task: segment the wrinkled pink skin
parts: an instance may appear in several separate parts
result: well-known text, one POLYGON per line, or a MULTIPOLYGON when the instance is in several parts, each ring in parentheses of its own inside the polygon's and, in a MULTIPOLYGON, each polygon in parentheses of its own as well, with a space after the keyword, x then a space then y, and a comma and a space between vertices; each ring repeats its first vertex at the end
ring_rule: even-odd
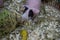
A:
POLYGON ((40 9, 40 6, 41 0, 27 0, 26 5, 31 8, 40 9))
POLYGON ((29 8, 22 16, 23 19, 29 19, 28 14, 30 13, 28 13, 30 9, 32 9, 34 13, 34 15, 38 15, 40 10, 40 8, 41 0, 26 0, 26 4, 24 6, 28 7, 29 8))

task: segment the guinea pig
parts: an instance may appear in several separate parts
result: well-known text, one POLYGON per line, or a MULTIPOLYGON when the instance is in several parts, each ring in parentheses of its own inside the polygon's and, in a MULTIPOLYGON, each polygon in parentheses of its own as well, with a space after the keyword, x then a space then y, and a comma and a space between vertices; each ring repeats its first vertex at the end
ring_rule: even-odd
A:
POLYGON ((25 7, 22 17, 22 19, 26 20, 25 19, 29 20, 27 19, 33 19, 33 17, 37 16, 39 14, 40 10, 41 0, 26 0, 26 4, 23 6, 25 7))

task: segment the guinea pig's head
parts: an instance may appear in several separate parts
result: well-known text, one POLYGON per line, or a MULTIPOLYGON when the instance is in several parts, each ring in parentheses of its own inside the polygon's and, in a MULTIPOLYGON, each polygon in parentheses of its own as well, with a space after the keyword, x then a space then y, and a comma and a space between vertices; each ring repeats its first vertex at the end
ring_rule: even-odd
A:
POLYGON ((24 20, 34 19, 34 17, 40 12, 38 10, 34 9, 30 9, 26 7, 25 8, 25 9, 23 13, 22 18, 24 20))

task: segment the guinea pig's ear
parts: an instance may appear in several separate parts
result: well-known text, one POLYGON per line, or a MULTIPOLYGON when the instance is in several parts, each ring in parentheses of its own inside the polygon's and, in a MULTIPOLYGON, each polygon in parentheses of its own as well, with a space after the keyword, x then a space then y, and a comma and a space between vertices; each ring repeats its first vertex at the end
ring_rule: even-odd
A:
POLYGON ((29 14, 28 15, 29 17, 33 17, 34 15, 33 11, 31 10, 29 10, 29 14))
POLYGON ((24 6, 25 8, 23 12, 24 14, 28 9, 28 7, 24 6))

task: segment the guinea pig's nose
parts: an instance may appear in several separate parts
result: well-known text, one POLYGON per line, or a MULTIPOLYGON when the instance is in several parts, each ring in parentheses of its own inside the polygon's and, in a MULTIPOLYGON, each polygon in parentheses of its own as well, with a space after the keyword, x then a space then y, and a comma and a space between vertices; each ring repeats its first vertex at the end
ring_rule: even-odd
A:
POLYGON ((31 18, 35 15, 34 14, 32 10, 29 10, 29 12, 28 17, 32 17, 31 18))

